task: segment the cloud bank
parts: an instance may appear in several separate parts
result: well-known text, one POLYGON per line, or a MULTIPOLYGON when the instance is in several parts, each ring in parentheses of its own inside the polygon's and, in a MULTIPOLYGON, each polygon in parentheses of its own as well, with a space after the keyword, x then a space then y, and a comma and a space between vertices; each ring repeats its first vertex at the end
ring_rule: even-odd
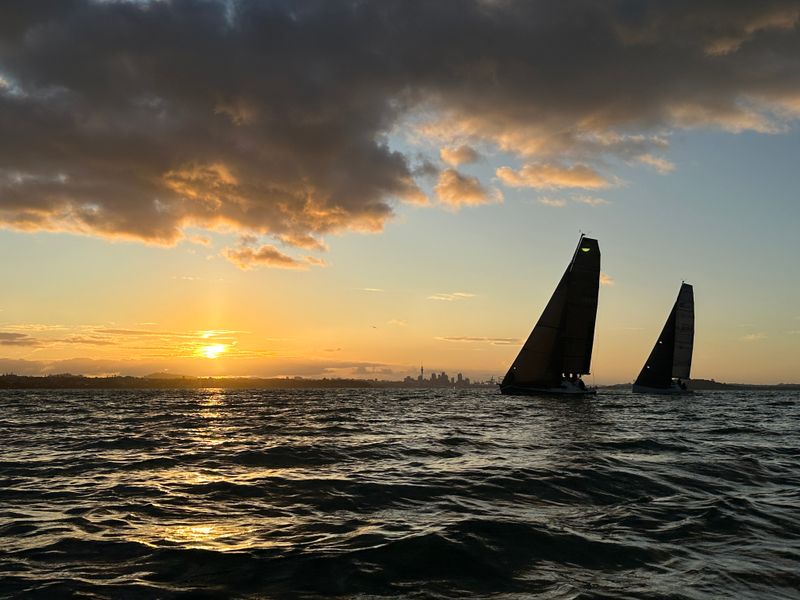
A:
MULTIPOLYGON (((400 202, 426 204, 414 158, 390 146, 390 137, 406 130, 437 146, 451 168, 478 159, 474 146, 501 151, 508 163, 496 171, 500 182, 511 187, 599 189, 614 183, 612 168, 616 159, 669 173, 675 166, 662 156, 672 129, 710 127, 733 131, 779 132, 800 115, 800 9, 795 0, 674 0, 534 2, 519 0, 248 1, 186 0, 177 1, 4 0, 0 12, 0 226, 27 231, 64 231, 168 245, 183 239, 189 226, 254 235, 294 248, 321 251, 327 234, 348 231, 380 231, 400 202)), ((436 193, 450 207, 491 201, 484 184, 449 168, 441 174, 436 193)), ((233 262, 288 267, 308 264, 262 241, 258 248, 228 249, 233 262)))

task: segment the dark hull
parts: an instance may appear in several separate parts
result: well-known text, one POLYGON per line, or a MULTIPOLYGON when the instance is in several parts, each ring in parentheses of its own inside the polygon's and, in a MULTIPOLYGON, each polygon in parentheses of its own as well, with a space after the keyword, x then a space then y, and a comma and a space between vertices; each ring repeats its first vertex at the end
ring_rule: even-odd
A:
POLYGON ((500 390, 503 395, 532 396, 560 397, 562 398, 569 397, 580 398, 594 396, 597 394, 596 389, 590 388, 585 389, 552 387, 548 388, 542 387, 534 387, 510 385, 504 386, 501 385, 500 390))

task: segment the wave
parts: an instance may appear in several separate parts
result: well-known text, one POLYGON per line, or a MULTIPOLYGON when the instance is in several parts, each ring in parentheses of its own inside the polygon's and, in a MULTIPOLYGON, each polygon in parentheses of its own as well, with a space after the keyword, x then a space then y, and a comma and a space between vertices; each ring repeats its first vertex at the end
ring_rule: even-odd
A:
POLYGON ((690 403, 668 399, 654 404, 624 393, 607 393, 590 402, 568 403, 502 396, 491 391, 401 390, 202 391, 48 392, 0 394, 0 586, 0 597, 171 598, 262 597, 555 598, 797 598, 800 556, 800 464, 799 402, 797 393, 747 393, 696 395, 690 403))

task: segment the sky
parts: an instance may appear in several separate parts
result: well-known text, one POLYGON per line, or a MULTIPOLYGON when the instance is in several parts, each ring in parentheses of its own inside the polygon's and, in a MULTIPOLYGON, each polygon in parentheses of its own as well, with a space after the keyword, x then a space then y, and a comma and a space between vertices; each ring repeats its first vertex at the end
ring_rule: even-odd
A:
POLYGON ((0 372, 89 374, 346 377, 393 379, 439 370, 480 379, 503 377, 571 258, 581 232, 598 239, 602 255, 601 290, 590 383, 631 382, 643 364, 684 280, 694 285, 696 303, 694 378, 757 383, 800 382, 800 294, 795 231, 800 221, 800 6, 796 1, 674 0, 566 1, 464 0, 440 1, 6 0, 0 4, 0 372))

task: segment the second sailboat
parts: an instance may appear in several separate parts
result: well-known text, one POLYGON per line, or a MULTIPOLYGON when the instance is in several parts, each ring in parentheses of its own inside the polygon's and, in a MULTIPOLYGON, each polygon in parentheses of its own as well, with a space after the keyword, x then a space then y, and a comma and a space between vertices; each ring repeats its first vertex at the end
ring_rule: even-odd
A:
POLYGON ((660 394, 683 394, 690 393, 684 380, 690 377, 694 337, 694 301, 693 286, 682 282, 678 296, 660 335, 632 388, 632 392, 660 394))

